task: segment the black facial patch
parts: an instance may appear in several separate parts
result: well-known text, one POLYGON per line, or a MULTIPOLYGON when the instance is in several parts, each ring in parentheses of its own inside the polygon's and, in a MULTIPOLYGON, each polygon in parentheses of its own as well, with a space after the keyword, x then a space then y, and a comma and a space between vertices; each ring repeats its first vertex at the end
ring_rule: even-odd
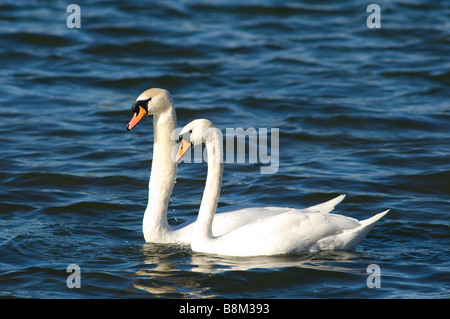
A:
MULTIPOLYGON (((183 140, 186 140, 186 139, 183 135, 183 134, 181 135, 179 135, 179 137, 177 141, 177 143, 179 143, 183 140)), ((190 136, 188 136, 193 132, 191 131, 193 130, 189 130, 189 133, 189 135, 188 135, 188 133, 184 133, 184 135, 187 135, 186 137, 189 137, 189 139, 187 139, 188 142, 190 138, 190 136)), ((192 149, 194 146, 193 142, 192 141, 191 144, 190 142, 192 149)))
POLYGON ((139 113, 139 107, 143 107, 146 111, 148 114, 148 104, 151 99, 150 97, 149 99, 145 100, 139 100, 134 103, 131 108, 131 111, 134 113, 139 113))

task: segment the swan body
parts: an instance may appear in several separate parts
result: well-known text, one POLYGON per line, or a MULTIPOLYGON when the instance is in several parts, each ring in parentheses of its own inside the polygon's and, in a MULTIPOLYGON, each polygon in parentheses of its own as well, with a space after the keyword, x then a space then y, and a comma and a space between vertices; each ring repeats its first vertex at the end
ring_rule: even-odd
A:
POLYGON ((191 238, 191 247, 194 251, 206 253, 233 256, 254 256, 287 254, 305 251, 332 250, 348 250, 354 248, 368 233, 377 220, 383 217, 388 211, 380 213, 368 219, 361 221, 345 216, 329 213, 345 197, 342 195, 330 201, 303 210, 299 209, 272 207, 254 207, 227 213, 230 219, 235 218, 244 211, 253 219, 241 225, 235 225, 221 236, 213 231, 213 224, 222 214, 215 215, 220 192, 223 171, 222 154, 222 144, 219 135, 210 121, 203 119, 190 122, 184 127, 179 138, 179 152, 177 156, 178 162, 189 148, 204 143, 207 150, 208 170, 205 188, 196 223, 191 238))
MULTIPOLYGON (((176 180, 177 168, 176 164, 172 157, 172 151, 176 143, 176 139, 172 137, 177 122, 175 110, 170 93, 163 89, 153 88, 143 92, 136 100, 131 109, 134 114, 132 119, 127 126, 127 130, 131 130, 146 116, 153 115, 154 136, 153 155, 149 184, 148 203, 144 214, 142 228, 145 241, 155 243, 174 243, 189 244, 195 228, 196 219, 194 218, 178 226, 170 226, 167 219, 168 202, 176 180)), ((234 229, 262 218, 276 215, 285 212, 275 208, 256 209, 252 208, 244 208, 240 209, 227 207, 222 213, 217 214, 212 225, 212 233, 216 236, 222 236, 234 229)), ((337 199, 312 207, 307 210, 324 210, 331 211, 344 197, 340 195, 337 199)))

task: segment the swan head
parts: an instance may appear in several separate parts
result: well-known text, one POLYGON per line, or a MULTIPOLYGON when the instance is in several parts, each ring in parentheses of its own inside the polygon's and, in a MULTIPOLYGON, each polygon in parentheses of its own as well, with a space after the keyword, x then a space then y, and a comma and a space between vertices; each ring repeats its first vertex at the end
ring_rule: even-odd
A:
POLYGON ((214 126, 212 122, 206 119, 197 119, 187 124, 181 131, 177 142, 178 152, 175 158, 175 162, 179 163, 180 161, 189 149, 194 147, 203 143, 208 143, 215 134, 218 129, 214 126))
POLYGON ((153 115, 160 114, 173 107, 172 99, 170 94, 167 90, 156 88, 151 88, 141 93, 132 106, 131 109, 134 114, 132 119, 127 125, 127 130, 129 131, 134 127, 145 117, 149 115, 153 115))

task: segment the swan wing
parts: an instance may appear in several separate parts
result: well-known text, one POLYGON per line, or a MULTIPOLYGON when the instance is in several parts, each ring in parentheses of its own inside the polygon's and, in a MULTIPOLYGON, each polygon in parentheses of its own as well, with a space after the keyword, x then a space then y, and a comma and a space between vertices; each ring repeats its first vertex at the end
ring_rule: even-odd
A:
POLYGON ((291 210, 290 208, 268 207, 234 207, 238 209, 231 210, 224 212, 219 212, 215 215, 212 227, 213 236, 217 237, 222 236, 230 232, 246 225, 260 221, 270 217, 285 213, 291 210))
POLYGON ((291 211, 249 223, 222 236, 207 240, 193 241, 192 250, 209 253, 233 256, 246 256, 279 255, 307 251, 330 250, 346 250, 351 249, 359 243, 367 234, 375 223, 388 212, 386 211, 361 222, 353 218, 335 214, 309 213, 300 214, 296 211, 291 211))
POLYGON ((213 223, 212 230, 215 237, 221 236, 247 224, 258 222, 271 217, 289 212, 301 214, 304 213, 330 213, 345 197, 345 195, 341 195, 326 202, 303 209, 297 209, 286 207, 261 207, 233 206, 222 207, 217 210, 213 223))
POLYGON ((203 252, 234 256, 244 256, 275 255, 292 253, 302 251, 308 251, 315 247, 316 243, 323 238, 333 235, 346 229, 357 228, 360 224, 356 219, 334 214, 308 213, 299 214, 297 210, 294 210, 249 223, 230 232, 222 236, 214 238, 210 240, 193 240, 192 247, 194 250, 203 252))

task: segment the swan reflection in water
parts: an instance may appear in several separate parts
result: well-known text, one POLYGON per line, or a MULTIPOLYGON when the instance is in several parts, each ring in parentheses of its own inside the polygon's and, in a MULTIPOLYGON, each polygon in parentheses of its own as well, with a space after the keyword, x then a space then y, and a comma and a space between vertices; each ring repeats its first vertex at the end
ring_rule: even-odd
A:
MULTIPOLYGON (((273 288, 274 283, 269 283, 265 281, 270 274, 272 279, 279 273, 285 283, 287 277, 294 284, 300 284, 305 281, 321 283, 331 276, 344 276, 348 274, 366 274, 366 263, 361 267, 361 259, 364 259, 364 253, 352 251, 327 251, 289 255, 250 257, 230 257, 192 252, 188 245, 172 245, 145 243, 142 248, 145 266, 135 273, 134 288, 147 292, 157 297, 176 298, 216 298, 227 293, 232 293, 233 287, 242 291, 248 290, 254 292, 256 284, 260 285, 260 291, 273 288), (251 277, 246 280, 246 276, 251 277)), ((283 288, 279 286, 274 288, 283 288)))

